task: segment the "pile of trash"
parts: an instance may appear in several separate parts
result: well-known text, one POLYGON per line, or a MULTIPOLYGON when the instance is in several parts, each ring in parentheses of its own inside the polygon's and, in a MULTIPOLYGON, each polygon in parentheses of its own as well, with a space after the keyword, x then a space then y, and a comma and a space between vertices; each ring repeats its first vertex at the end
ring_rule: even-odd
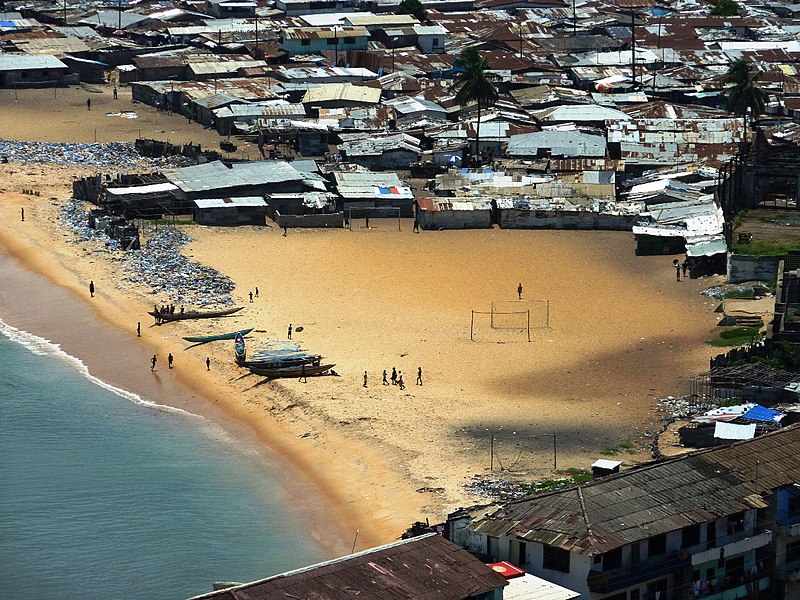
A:
POLYGON ((718 404, 703 396, 688 396, 677 397, 669 396, 659 400, 658 410, 663 413, 665 418, 670 420, 689 418, 698 414, 703 413, 718 407, 718 404))
POLYGON ((723 284, 709 288, 701 293, 701 295, 711 298, 720 300, 727 297, 740 297, 744 298, 751 297, 755 298, 764 297, 770 297, 774 295, 763 281, 752 281, 732 284, 723 284))
MULTIPOLYGON (((114 258, 120 261, 129 282, 147 284, 151 289, 150 293, 159 295, 159 303, 166 302, 193 308, 217 305, 229 306, 235 303, 231 295, 235 287, 234 282, 214 269, 191 261, 179 251, 191 239, 186 235, 173 227, 158 226, 147 237, 141 249, 122 251, 116 254, 114 258)), ((121 250, 119 243, 103 232, 89 227, 89 213, 83 207, 83 201, 72 199, 63 206, 60 218, 61 224, 73 230, 73 243, 93 241, 103 244, 107 251, 121 250)))
POLYGON ((132 169, 187 166, 192 162, 183 156, 175 156, 152 158, 144 157, 137 153, 133 143, 126 142, 96 143, 59 143, 16 141, 0 139, 0 157, 4 162, 52 164, 67 166, 77 166, 108 167, 118 169, 132 169))
POLYGON ((187 235, 172 227, 159 226, 147 238, 141 249, 124 252, 124 268, 130 282, 137 283, 144 283, 152 288, 152 292, 174 304, 184 305, 188 308, 215 305, 232 305, 234 301, 231 294, 236 286, 231 279, 212 268, 191 261, 180 252, 180 248, 191 241, 187 235))
POLYGON ((464 486, 467 491, 477 496, 503 500, 517 499, 531 494, 530 490, 524 485, 499 478, 475 475, 464 486))

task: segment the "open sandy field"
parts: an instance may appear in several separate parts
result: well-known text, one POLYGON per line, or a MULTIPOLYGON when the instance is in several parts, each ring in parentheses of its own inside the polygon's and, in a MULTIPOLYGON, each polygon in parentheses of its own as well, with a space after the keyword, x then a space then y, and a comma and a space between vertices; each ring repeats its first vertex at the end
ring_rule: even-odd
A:
MULTIPOLYGON (((699 294, 721 278, 676 282, 670 257, 636 257, 631 233, 497 230, 412 233, 408 223, 372 220, 370 230, 355 222, 353 230, 290 230, 286 238, 275 227, 184 228, 193 239, 185 253, 235 279, 237 300, 247 308, 226 321, 177 323, 155 328, 144 311, 171 299, 123 281, 113 256, 68 242, 56 221, 59 204, 68 196, 69 177, 82 171, 13 164, 0 166, 0 242, 25 265, 88 300, 87 281, 94 279, 98 291, 90 306, 107 322, 135 335, 136 321, 142 321, 142 352, 174 353, 177 367, 163 377, 175 378, 203 403, 250 427, 326 502, 343 529, 361 528, 360 546, 393 539, 413 520, 441 518, 453 508, 482 500, 467 493, 463 485, 477 474, 523 479, 551 476, 555 433, 558 468, 586 468, 597 458, 613 454, 620 460, 646 459, 647 432, 657 431, 656 398, 684 392, 688 377, 705 369, 714 350, 702 343, 714 336, 717 303, 699 294), (250 349, 269 339, 285 339, 288 323, 304 328, 294 339, 333 361, 340 376, 264 383, 235 366, 230 342, 189 349, 181 336, 255 327, 250 349), (514 301, 521 281, 524 300, 550 300, 550 329, 533 329, 530 343, 522 330, 492 330, 485 315, 475 318, 475 341, 470 341, 470 310, 488 311, 493 301, 514 301), (381 385, 381 373, 394 367, 405 374, 406 389, 381 385), (19 194, 23 186, 41 190, 40 198, 19 194), (257 286, 261 292, 251 305, 247 294, 257 286), (415 385, 417 367, 423 368, 423 386, 415 385), (205 372, 205 356, 212 357, 213 371, 205 372), (494 458, 489 451, 491 433, 496 437, 494 458), (21 205, 27 208, 24 225, 18 216, 21 205)), ((0 108, 16 116, 2 134, 5 139, 92 140, 83 90, 57 91, 65 97, 59 113, 47 112, 54 91, 27 91, 24 110, 0 94, 0 108)), ((140 120, 115 119, 113 136, 131 140, 147 119, 145 136, 168 130, 177 137, 215 145, 198 126, 137 104, 140 120)), ((131 372, 127 365, 104 364, 104 377, 116 377, 128 387, 156 393, 146 359, 131 372)), ((530 307, 534 326, 540 322, 539 303, 506 305, 530 307)), ((84 360, 92 368, 91 348, 84 348, 84 360)), ((102 103, 93 98, 92 114, 102 103)))

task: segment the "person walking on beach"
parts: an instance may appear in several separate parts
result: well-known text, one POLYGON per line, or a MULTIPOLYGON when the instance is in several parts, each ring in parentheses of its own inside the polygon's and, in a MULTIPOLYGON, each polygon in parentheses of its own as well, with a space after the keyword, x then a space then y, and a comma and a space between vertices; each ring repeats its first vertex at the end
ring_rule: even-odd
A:
POLYGON ((154 354, 151 360, 151 372, 152 370, 153 372, 157 362, 157 356, 155 355, 154 354))
POLYGON ((422 368, 418 366, 418 369, 416 381, 416 385, 423 385, 422 380, 422 368))
POLYGON ((113 90, 113 99, 118 99, 118 90, 116 85, 114 85, 113 90))
POLYGON ((87 110, 90 111, 91 109, 91 99, 89 98, 87 98, 87 103, 86 101, 87 106, 87 110))
POLYGON ((678 259, 673 259, 673 264, 676 270, 676 281, 679 282, 681 281, 681 267, 679 262, 678 259))
POLYGON ((137 322, 137 337, 141 337, 141 323, 139 322, 137 322))
POLYGON ((393 367, 391 377, 391 381, 392 385, 396 385, 397 383, 397 371, 395 367, 393 367))
POLYGON ((249 295, 250 303, 254 302, 253 301, 253 292, 251 291, 250 290, 249 295))
POLYGON ((169 369, 172 369, 173 367, 173 362, 174 358, 172 354, 170 353, 168 356, 168 365, 169 369))
POLYGON ((683 277, 686 278, 687 274, 687 270, 689 266, 688 256, 681 264, 683 277))
POLYGON ((419 222, 417 218, 415 218, 413 225, 413 232, 415 233, 419 233, 419 222))
POLYGON ((21 210, 21 221, 24 222, 25 220, 24 207, 22 207, 21 210))
POLYGON ((388 386, 389 384, 387 377, 387 372, 384 368, 382 376, 382 384, 388 386))
POLYGON ((304 363, 302 366, 301 364, 301 375, 299 381, 306 383, 307 383, 307 378, 306 367, 304 363))
POLYGON ((363 387, 367 387, 368 380, 368 376, 367 371, 364 371, 363 380, 363 387))
POLYGON ((288 327, 288 339, 291 340, 292 338, 292 324, 290 323, 288 327))
POLYGON ((210 363, 211 365, 210 357, 207 357, 206 360, 207 371, 210 371, 210 363))
POLYGON ((518 295, 518 297, 521 301, 521 297, 523 292, 523 287, 521 283, 522 282, 520 282, 517 289, 518 295))
POLYGON ((90 297, 93 297, 94 295, 95 287, 93 281, 94 280, 91 280, 89 285, 90 297))
POLYGON ((287 235, 288 230, 287 225, 288 224, 284 223, 283 228, 283 236, 286 237, 287 235))
POLYGON ((402 371, 400 371, 398 375, 398 385, 401 390, 405 389, 404 381, 404 377, 402 371))
POLYGON ((258 298, 259 296, 259 291, 258 287, 255 287, 255 297, 258 298))

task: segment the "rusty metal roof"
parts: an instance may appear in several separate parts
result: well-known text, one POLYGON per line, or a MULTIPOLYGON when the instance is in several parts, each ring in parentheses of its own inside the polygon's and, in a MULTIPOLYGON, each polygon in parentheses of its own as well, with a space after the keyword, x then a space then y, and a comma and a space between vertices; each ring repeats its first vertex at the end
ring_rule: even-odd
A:
POLYGON ((475 531, 496 537, 510 535, 587 555, 598 554, 663 533, 726 516, 763 504, 763 495, 783 486, 794 484, 800 477, 800 426, 792 426, 758 438, 719 448, 710 449, 639 467, 580 485, 512 502, 485 516, 472 527, 475 531))
POLYGON ((192 600, 207 599, 230 600, 274 600, 280 598, 347 600, 360 597, 376 600, 428 600, 432 598, 439 600, 461 600, 481 595, 506 586, 508 581, 465 550, 435 533, 397 542, 341 558, 311 566, 250 583, 196 597, 192 600))

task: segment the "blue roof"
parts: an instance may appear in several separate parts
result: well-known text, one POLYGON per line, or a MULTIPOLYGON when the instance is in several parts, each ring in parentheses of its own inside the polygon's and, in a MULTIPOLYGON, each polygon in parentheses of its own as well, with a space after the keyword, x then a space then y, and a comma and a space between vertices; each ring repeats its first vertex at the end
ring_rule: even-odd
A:
POLYGON ((757 405, 741 417, 752 421, 765 422, 778 422, 782 414, 781 412, 776 410, 757 405))

